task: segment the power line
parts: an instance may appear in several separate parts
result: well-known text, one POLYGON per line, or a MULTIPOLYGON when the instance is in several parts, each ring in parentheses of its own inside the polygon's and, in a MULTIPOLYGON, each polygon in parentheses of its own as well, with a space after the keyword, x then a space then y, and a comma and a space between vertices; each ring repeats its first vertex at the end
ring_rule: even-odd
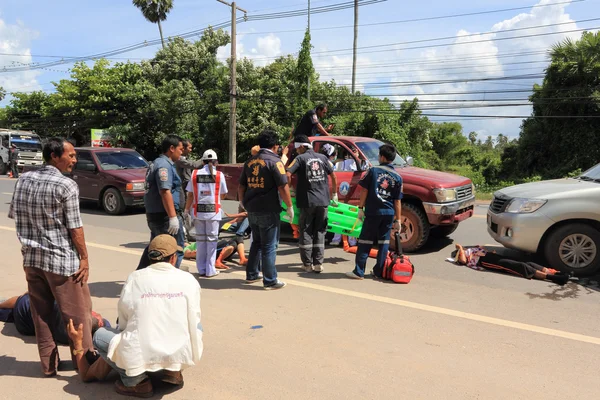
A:
MULTIPOLYGON (((567 1, 543 4, 537 4, 532 6, 508 8, 504 9, 492 10, 478 12, 457 14, 440 16, 429 17, 399 20, 373 23, 359 24, 359 27, 375 26, 395 24, 401 24, 415 22, 419 22, 452 18, 481 15, 488 14, 522 10, 566 4, 571 4, 586 1, 584 0, 575 0, 573 1, 567 1)), ((299 29, 297 30, 289 30, 265 32, 251 32, 241 33, 239 34, 250 35, 276 33, 304 32, 304 30, 299 29)), ((355 25, 344 25, 342 26, 327 27, 315 28, 311 28, 311 30, 333 30, 338 29, 353 28, 355 25)))

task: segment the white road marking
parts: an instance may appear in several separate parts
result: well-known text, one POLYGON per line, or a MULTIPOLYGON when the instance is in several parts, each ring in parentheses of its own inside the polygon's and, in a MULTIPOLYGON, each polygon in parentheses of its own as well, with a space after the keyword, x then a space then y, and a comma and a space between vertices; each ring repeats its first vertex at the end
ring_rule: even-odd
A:
POLYGON ((14 193, 4 192, 1 194, 6 195, 12 196, 13 194, 14 193))
MULTIPOLYGON (((407 308, 479 322, 509 328, 557 337, 590 344, 600 345, 600 338, 571 332, 554 329, 497 318, 450 309, 370 294, 294 280, 286 279, 286 283, 297 286, 361 299, 399 306, 407 308)), ((87 243, 88 247, 96 248, 134 255, 142 255, 141 251, 134 250, 88 242, 87 243)), ((16 229, 8 226, 0 226, 0 230, 11 231, 16 231, 16 229)), ((234 271, 230 273, 245 277, 245 272, 239 271, 234 271)), ((189 265, 195 265, 195 263, 188 262, 189 265)))

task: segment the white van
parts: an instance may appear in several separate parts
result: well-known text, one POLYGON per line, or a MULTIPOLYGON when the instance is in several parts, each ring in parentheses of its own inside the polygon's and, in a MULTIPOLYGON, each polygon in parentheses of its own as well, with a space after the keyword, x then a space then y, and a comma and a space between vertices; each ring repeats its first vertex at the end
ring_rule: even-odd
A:
POLYGON ((13 144, 18 148, 19 154, 17 163, 20 168, 24 167, 39 166, 43 165, 42 148, 42 143, 40 137, 36 134, 32 132, 7 129, 0 129, 0 175, 6 174, 9 166, 9 153, 10 149, 13 144))

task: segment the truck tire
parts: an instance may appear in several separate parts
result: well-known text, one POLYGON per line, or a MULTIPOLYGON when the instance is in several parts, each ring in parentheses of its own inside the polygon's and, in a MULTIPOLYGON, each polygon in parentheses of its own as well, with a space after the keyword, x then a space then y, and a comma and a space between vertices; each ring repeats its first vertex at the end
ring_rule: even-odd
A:
POLYGON ((443 238, 448 236, 455 232, 458 227, 458 224, 453 224, 451 225, 446 225, 433 227, 430 234, 432 237, 439 238, 443 238))
POLYGON ((566 272, 571 272, 578 276, 584 276, 592 274, 600 270, 600 231, 591 226, 584 223, 571 223, 559 227, 552 231, 546 239, 543 245, 545 258, 551 267, 566 272))
POLYGON ((424 246, 428 239, 430 234, 430 226, 425 214, 418 206, 408 203, 402 203, 402 224, 403 226, 401 235, 403 251, 410 252, 415 252, 424 246))
POLYGON ((6 175, 8 170, 8 164, 3 162, 0 158, 0 175, 6 175))
POLYGON ((118 215, 122 214, 125 210, 126 206, 123 199, 121 193, 117 189, 113 188, 109 188, 103 193, 101 202, 104 209, 108 214, 113 215, 118 215))

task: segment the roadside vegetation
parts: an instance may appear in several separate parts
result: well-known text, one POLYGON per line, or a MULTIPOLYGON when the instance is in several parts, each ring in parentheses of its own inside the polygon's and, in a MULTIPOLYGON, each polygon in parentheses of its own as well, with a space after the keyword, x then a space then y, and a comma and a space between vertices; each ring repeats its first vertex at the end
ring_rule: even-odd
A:
MULTIPOLYGON (((475 184, 480 199, 490 199, 493 191, 505 186, 551 178, 574 176, 600 161, 600 142, 597 138, 600 131, 600 33, 584 33, 579 41, 568 41, 558 44, 550 50, 551 58, 543 84, 534 86, 530 100, 534 106, 532 116, 523 121, 519 138, 512 139, 500 132, 481 140, 475 132, 464 133, 460 122, 433 123, 420 111, 418 98, 396 105, 386 98, 350 93, 349 89, 334 82, 322 82, 314 70, 310 56, 310 37, 307 32, 297 58, 291 56, 281 57, 264 67, 246 59, 238 62, 238 153, 241 160, 248 155, 254 139, 264 128, 275 129, 284 141, 304 112, 318 103, 327 103, 330 109, 326 123, 336 123, 335 134, 347 134, 377 138, 395 144, 401 154, 413 156, 417 166, 456 173, 471 178, 475 184), (310 78, 311 101, 306 100, 310 78)), ((151 160, 156 154, 157 145, 165 134, 177 134, 193 140, 195 150, 214 148, 225 160, 229 123, 229 64, 217 60, 217 49, 230 41, 228 34, 221 30, 208 29, 198 41, 171 38, 152 59, 138 63, 112 63, 101 58, 92 65, 77 62, 71 70, 69 78, 54 82, 54 92, 13 93, 9 105, 0 110, 0 127, 32 130, 44 137, 61 135, 75 138, 80 146, 89 143, 91 129, 107 129, 119 144, 134 148, 151 160)), ((0 87, 0 100, 6 93, 0 87)))

